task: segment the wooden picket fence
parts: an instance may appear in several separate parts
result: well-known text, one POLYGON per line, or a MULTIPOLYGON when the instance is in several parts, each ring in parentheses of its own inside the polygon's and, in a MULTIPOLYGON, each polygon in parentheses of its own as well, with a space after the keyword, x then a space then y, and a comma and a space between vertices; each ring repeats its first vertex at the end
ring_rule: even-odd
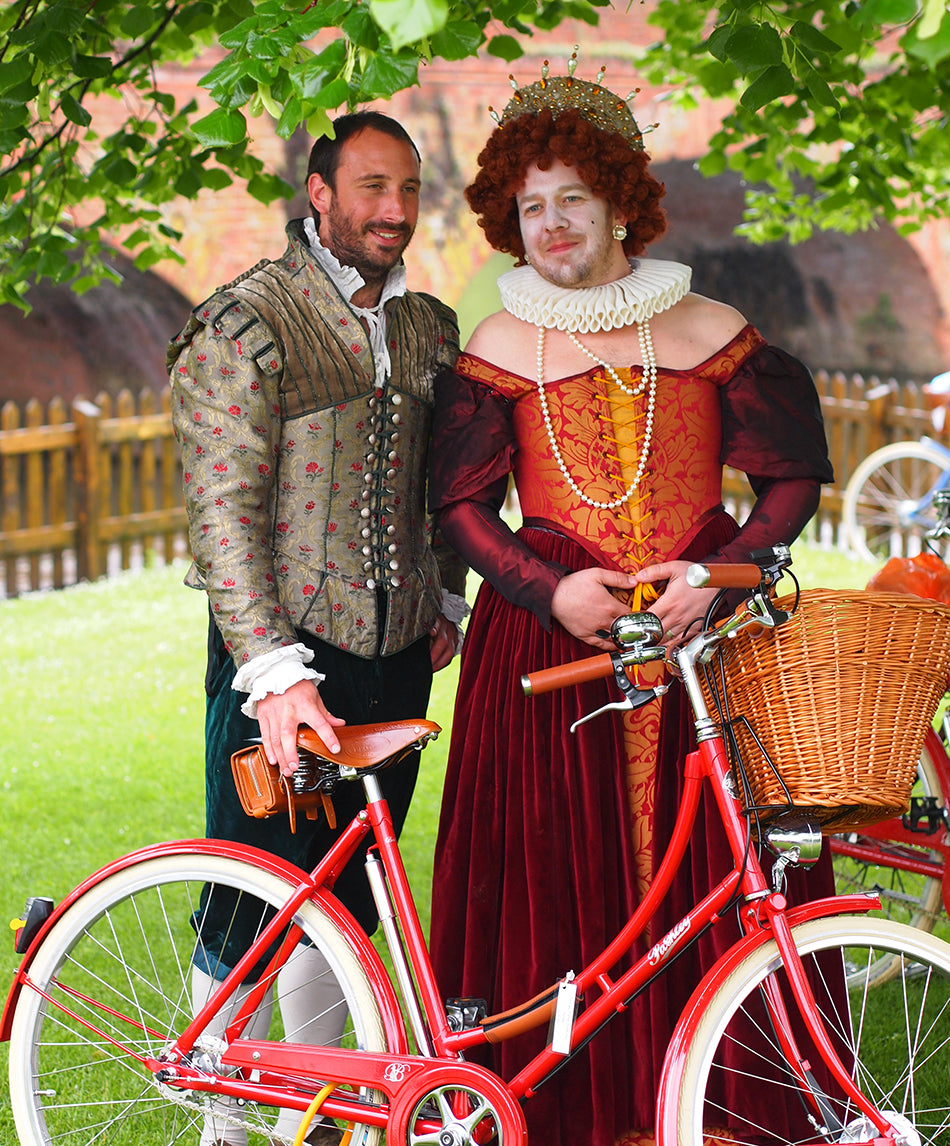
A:
POLYGON ((0 409, 0 596, 14 596, 29 589, 57 588, 82 580, 92 580, 154 560, 165 562, 187 555, 187 523, 183 505, 179 456, 171 424, 169 397, 144 390, 137 398, 125 390, 114 399, 103 393, 95 401, 77 400, 70 408, 55 398, 45 410, 35 399, 22 408, 9 402, 0 409))
MULTIPOLYGON (((136 397, 124 390, 115 400, 102 394, 93 402, 79 399, 70 408, 56 399, 46 408, 34 400, 21 407, 7 402, 0 410, 0 597, 94 579, 156 560, 163 562, 187 555, 187 524, 182 501, 180 463, 172 429, 168 397, 145 391, 136 397)), ((890 441, 936 436, 921 385, 911 382, 883 381, 820 371, 816 375, 836 477, 834 485, 825 487, 813 530, 824 539, 836 537, 843 487, 854 468, 869 452, 890 441)), ((727 472, 724 493, 740 510, 749 503, 749 490, 744 476, 727 472)))

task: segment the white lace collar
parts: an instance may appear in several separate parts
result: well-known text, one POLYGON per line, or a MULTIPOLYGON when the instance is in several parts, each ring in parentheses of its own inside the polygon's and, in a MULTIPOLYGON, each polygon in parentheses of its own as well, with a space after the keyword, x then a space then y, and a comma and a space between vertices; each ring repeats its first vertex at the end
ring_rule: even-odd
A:
POLYGON ((678 262, 649 259, 630 259, 631 274, 606 284, 585 288, 564 288, 551 283, 530 266, 516 268, 500 276, 498 284, 504 309, 516 317, 542 328, 585 333, 610 330, 643 321, 673 306, 690 291, 691 269, 678 262))
POLYGON ((380 382, 391 375, 391 361, 386 333, 385 303, 392 298, 406 294, 406 269, 402 261, 393 267, 384 284, 378 304, 371 308, 356 306, 352 301, 353 296, 365 283, 361 275, 354 267, 342 264, 322 243, 318 235, 315 219, 307 216, 304 220, 304 232, 309 248, 321 267, 334 282, 344 299, 357 315, 366 319, 377 378, 380 382))
MULTIPOLYGON (((304 232, 309 248, 323 269, 333 280, 347 303, 351 304, 352 297, 365 283, 358 271, 353 267, 342 264, 322 243, 318 235, 315 219, 307 216, 304 220, 304 232)), ((379 303, 373 308, 353 308, 361 311, 365 310, 372 312, 379 310, 390 298, 404 295, 406 291, 406 266, 401 262, 391 269, 383 288, 379 303)))

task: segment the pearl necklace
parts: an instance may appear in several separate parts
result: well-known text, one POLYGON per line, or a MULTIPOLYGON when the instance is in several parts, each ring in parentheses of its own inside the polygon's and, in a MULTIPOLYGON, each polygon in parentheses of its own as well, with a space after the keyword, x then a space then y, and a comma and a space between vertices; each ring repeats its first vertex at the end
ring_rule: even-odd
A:
POLYGON ((543 361, 544 357, 545 327, 538 325, 537 360, 537 382, 541 410, 553 455, 563 476, 571 489, 585 504, 598 509, 614 509, 626 503, 637 488, 645 471, 652 441, 656 388, 657 367, 648 318, 637 323, 642 365, 642 378, 639 386, 632 390, 622 382, 614 368, 581 344, 572 333, 568 332, 571 340, 582 352, 605 369, 621 390, 629 396, 636 396, 645 391, 647 407, 642 446, 635 477, 621 497, 610 502, 599 502, 583 493, 572 478, 558 446, 545 393, 543 361))
MULTIPOLYGON (((580 342, 573 332, 568 331, 568 336, 574 346, 589 358, 603 367, 608 373, 618 388, 630 397, 635 397, 642 393, 647 383, 647 373, 646 368, 642 374, 640 384, 632 390, 624 383, 613 366, 603 361, 580 342)), ((640 344, 642 353, 646 341, 652 354, 652 342, 648 322, 640 325, 640 344), (646 337, 641 333, 645 324, 646 328, 646 337)), ((647 358, 642 355, 645 364, 647 358)))

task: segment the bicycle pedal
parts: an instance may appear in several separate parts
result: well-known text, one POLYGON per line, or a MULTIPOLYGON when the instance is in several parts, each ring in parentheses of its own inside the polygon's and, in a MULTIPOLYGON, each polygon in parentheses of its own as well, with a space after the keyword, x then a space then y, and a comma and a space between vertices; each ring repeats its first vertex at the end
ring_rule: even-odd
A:
POLYGON ((446 1000, 446 1012, 450 1031, 456 1033, 477 1027, 487 1015, 487 1001, 479 998, 451 998, 446 1000))
POLYGON ((946 827, 946 810, 935 795, 926 797, 911 797, 910 810, 901 817, 902 823, 906 830, 915 834, 932 835, 946 827))

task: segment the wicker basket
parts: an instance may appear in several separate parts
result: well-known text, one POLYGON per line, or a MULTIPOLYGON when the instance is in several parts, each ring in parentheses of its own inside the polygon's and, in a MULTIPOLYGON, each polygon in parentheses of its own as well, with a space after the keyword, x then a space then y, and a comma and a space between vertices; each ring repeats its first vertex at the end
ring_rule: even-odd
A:
MULTIPOLYGON (((721 655, 708 666, 721 691, 723 683, 745 777, 745 798, 765 823, 792 804, 815 815, 826 834, 885 819, 906 812, 926 729, 946 688, 950 653, 950 607, 909 595, 861 591, 845 592, 820 589, 802 591, 796 615, 777 630, 746 630, 721 647, 721 655), (771 766, 741 718, 745 716, 775 767, 771 766)), ((709 680, 703 685, 712 715, 716 713, 709 680)), ((791 608, 792 596, 777 602, 791 608)))

